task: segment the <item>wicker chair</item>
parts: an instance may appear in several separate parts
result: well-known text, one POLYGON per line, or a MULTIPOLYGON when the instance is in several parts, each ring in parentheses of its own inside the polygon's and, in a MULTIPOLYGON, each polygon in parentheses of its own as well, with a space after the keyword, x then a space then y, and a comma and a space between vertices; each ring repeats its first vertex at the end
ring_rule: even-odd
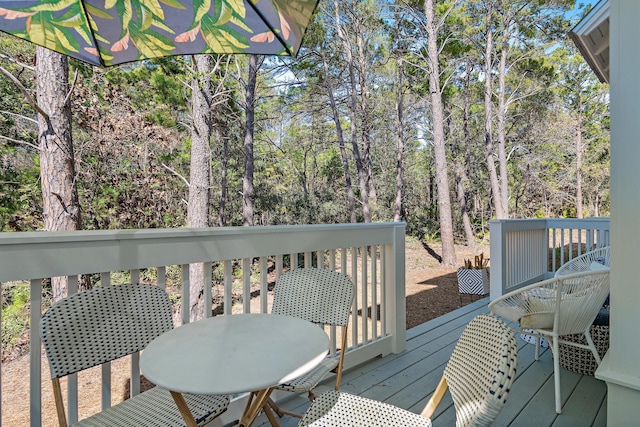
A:
POLYGON ((352 426, 386 426, 390 427, 431 426, 431 418, 448 387, 451 393, 456 411, 457 427, 490 425, 504 405, 511 385, 514 379, 517 362, 517 347, 514 334, 503 321, 489 314, 482 314, 472 320, 462 334, 444 370, 443 377, 431 398, 420 415, 408 411, 389 404, 347 393, 332 390, 317 397, 297 426, 352 426))
POLYGON ((562 265, 555 273, 554 277, 588 271, 600 268, 599 265, 603 265, 610 268, 610 247, 606 246, 592 251, 587 252, 577 257, 576 257, 562 265))
MULTIPOLYGON (((145 284, 125 284, 102 287, 72 295, 54 304, 41 318, 42 338, 49 363, 59 425, 66 427, 67 423, 61 389, 60 378, 122 357, 143 350, 154 338, 173 328, 171 304, 165 291, 157 286, 145 284)), ((169 391, 157 386, 81 421, 74 425, 113 426, 184 426, 185 422, 169 391)), ((228 408, 229 396, 183 394, 198 424, 203 425, 219 415, 228 408)))
MULTIPOLYGON (((488 305, 491 312, 518 324, 520 328, 514 328, 517 332, 536 337, 537 343, 543 337, 548 340, 553 354, 555 395, 555 409, 559 415, 562 409, 560 387, 559 343, 592 351, 598 365, 601 360, 590 334, 590 328, 593 322, 609 293, 609 268, 601 267, 596 270, 590 270, 579 273, 563 275, 529 285, 506 294, 496 299, 488 305), (578 343, 562 339, 562 335, 579 334, 584 334, 587 344, 578 343)), ((536 344, 536 361, 539 355, 539 346, 536 344)))
MULTIPOLYGON (((339 355, 328 355, 320 365, 307 374, 288 383, 278 385, 274 389, 298 393, 307 393, 310 400, 314 400, 315 396, 313 392, 314 387, 330 372, 336 373, 335 390, 339 389, 342 373, 342 368, 347 342, 347 329, 350 312, 355 292, 355 287, 353 283, 348 277, 341 273, 329 270, 312 268, 301 268, 288 271, 279 277, 274 288, 273 314, 295 316, 320 325, 328 325, 340 327, 342 342, 339 355)), ((299 418, 302 415, 279 408, 273 400, 269 399, 265 412, 271 423, 277 425, 270 410, 272 409, 281 417, 285 414, 299 418)))

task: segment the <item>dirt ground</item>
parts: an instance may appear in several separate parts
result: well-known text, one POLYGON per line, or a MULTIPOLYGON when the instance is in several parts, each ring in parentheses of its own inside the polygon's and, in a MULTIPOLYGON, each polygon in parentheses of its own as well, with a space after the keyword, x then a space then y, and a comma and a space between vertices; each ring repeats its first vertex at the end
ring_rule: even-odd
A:
MULTIPOLYGON (((408 241, 406 245, 406 261, 407 329, 408 329, 449 312, 478 299, 479 297, 459 294, 456 273, 457 267, 442 267, 439 261, 440 245, 431 247, 426 244, 415 241, 408 241)), ((2 364, 2 424, 8 427, 29 425, 29 394, 28 390, 29 354, 2 364)), ((101 382, 100 377, 100 367, 83 372, 79 376, 80 400, 79 415, 81 419, 99 410, 101 382)), ((128 374, 130 370, 128 357, 112 363, 112 383, 116 389, 112 396, 112 403, 120 402, 128 392, 128 374)), ((42 375, 43 381, 42 405, 43 419, 43 426, 56 426, 55 412, 46 358, 43 357, 42 375)), ((459 266, 468 258, 473 259, 474 255, 484 254, 485 258, 489 256, 489 248, 487 244, 472 248, 464 246, 455 246, 459 266)), ((63 386, 63 395, 67 394, 63 386)))
MULTIPOLYGON (((427 321, 445 314, 480 298, 479 296, 463 295, 459 294, 456 271, 458 267, 445 267, 440 265, 439 258, 441 251, 440 246, 430 247, 426 244, 407 242, 406 247, 406 286, 407 330, 427 321)), ((475 255, 484 254, 485 258, 489 257, 489 248, 488 243, 484 245, 478 245, 475 249, 467 246, 456 245, 456 254, 459 266, 462 266, 464 259, 469 259, 473 260, 475 255)))

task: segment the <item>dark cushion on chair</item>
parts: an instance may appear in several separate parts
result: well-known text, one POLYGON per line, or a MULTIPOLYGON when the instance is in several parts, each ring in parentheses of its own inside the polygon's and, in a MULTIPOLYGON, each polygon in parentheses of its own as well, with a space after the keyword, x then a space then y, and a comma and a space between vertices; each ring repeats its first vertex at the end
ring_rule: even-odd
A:
POLYGON ((608 307, 603 307, 599 312, 595 319, 593 323, 593 325, 600 326, 609 326, 609 321, 610 311, 608 307))

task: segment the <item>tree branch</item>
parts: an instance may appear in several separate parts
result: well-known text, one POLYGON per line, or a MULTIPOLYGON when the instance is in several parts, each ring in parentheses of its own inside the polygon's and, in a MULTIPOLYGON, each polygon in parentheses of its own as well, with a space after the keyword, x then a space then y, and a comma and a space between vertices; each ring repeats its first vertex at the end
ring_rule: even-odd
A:
POLYGON ((36 111, 44 117, 47 122, 50 120, 49 115, 42 110, 28 92, 26 88, 22 84, 19 80, 3 67, 0 66, 0 71, 8 77, 21 91, 24 95, 26 99, 28 104, 32 106, 36 111))
POLYGON ((18 114, 4 110, 0 110, 1 115, 2 114, 11 115, 19 118, 24 120, 32 122, 32 123, 37 125, 37 120, 33 119, 29 117, 23 116, 25 115, 18 114))
POLYGON ((182 175, 170 167, 166 165, 163 163, 161 163, 162 166, 169 171, 175 175, 179 178, 185 183, 188 188, 190 187, 190 184, 188 180, 182 175))
POLYGON ((14 139, 7 137, 3 135, 0 135, 0 138, 2 138, 12 142, 25 145, 33 148, 37 150, 39 150, 39 147, 35 145, 28 142, 14 139))
POLYGON ((75 86, 77 82, 79 73, 77 68, 76 67, 74 78, 70 89, 66 97, 65 98, 63 105, 67 105, 68 102, 72 93, 73 93, 75 86))
POLYGON ((12 57, 7 55, 0 52, 0 58, 4 59, 17 65, 33 72, 35 72, 35 68, 33 67, 17 61, 12 57))

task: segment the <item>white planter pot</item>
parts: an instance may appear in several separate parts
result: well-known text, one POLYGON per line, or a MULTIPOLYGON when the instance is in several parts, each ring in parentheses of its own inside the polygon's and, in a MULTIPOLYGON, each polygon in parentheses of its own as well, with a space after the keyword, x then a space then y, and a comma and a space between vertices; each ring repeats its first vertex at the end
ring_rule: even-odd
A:
POLYGON ((488 294, 490 289, 489 274, 489 268, 477 269, 471 269, 459 268, 457 272, 459 291, 461 294, 484 295, 488 294))

